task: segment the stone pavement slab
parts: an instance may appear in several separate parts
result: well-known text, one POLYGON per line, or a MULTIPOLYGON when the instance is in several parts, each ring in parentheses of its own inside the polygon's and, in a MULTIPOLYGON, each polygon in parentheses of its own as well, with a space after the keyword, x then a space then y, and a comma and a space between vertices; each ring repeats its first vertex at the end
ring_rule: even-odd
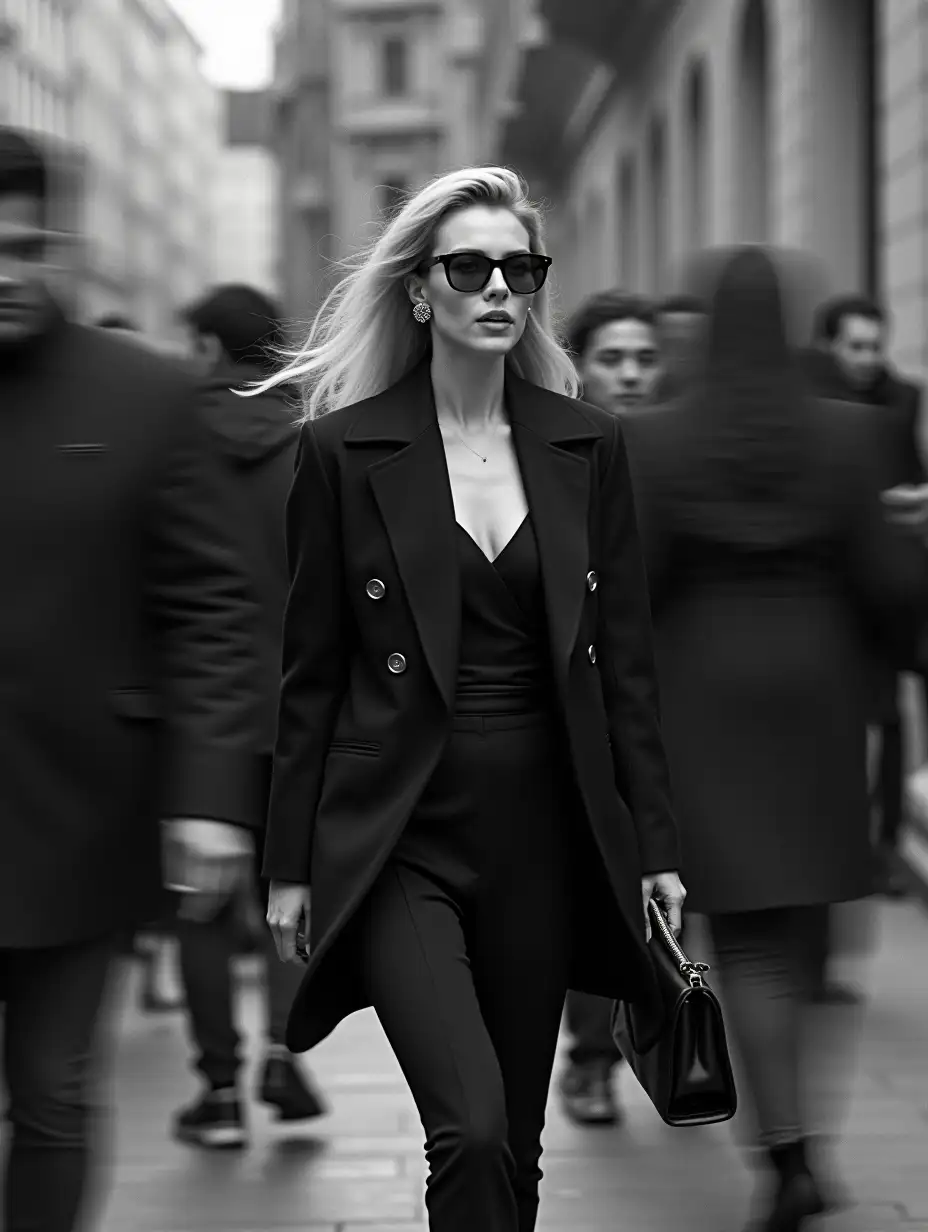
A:
MULTIPOLYGON (((180 1021, 142 1017, 133 1009, 131 992, 120 1024, 112 1087, 118 1109, 110 1144, 110 1165, 101 1178, 109 1193, 99 1232, 414 1232, 424 1232, 422 1136, 414 1106, 373 1014, 356 1014, 306 1059, 332 1103, 331 1115, 298 1130, 275 1127, 260 1107, 251 1111, 254 1145, 245 1155, 211 1155, 171 1142, 166 1132, 172 1114, 196 1090, 180 1021)), ((928 918, 912 905, 887 905, 879 908, 879 949, 865 963, 869 995, 839 1158, 842 1177, 858 1205, 819 1223, 814 1232, 928 1232, 928 918)), ((731 1126, 679 1132, 664 1127, 626 1072, 618 1079, 627 1121, 616 1129, 580 1129, 565 1120, 552 1093, 542 1164, 545 1170, 539 1232, 741 1232, 750 1209, 752 1180, 738 1143, 750 1133, 744 1114, 731 1126)), ((243 1013, 255 1051, 260 1018, 258 993, 251 987, 243 992, 243 1013)))

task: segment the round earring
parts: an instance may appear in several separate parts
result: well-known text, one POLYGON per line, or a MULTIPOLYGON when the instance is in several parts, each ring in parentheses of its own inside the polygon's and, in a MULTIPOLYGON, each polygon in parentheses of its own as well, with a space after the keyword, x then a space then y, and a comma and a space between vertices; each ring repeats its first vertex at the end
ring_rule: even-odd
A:
POLYGON ((420 324, 425 324, 429 322, 432 315, 432 311, 430 305, 424 301, 417 302, 413 309, 413 318, 420 324))

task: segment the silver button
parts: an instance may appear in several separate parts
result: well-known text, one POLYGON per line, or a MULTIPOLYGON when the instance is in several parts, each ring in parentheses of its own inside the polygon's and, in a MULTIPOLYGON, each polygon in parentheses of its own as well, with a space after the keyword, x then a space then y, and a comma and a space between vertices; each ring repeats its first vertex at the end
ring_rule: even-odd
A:
POLYGON ((597 589, 598 583, 598 574, 594 571, 590 571, 587 575, 586 581, 589 592, 593 592, 597 589))
POLYGON ((590 645, 588 649, 588 656, 591 664, 595 664, 597 660, 597 653, 595 645, 590 645))
POLYGON ((405 658, 401 653, 393 653, 388 657, 387 664, 390 672, 397 675, 405 672, 407 666, 405 658))
POLYGON ((385 584, 379 578, 371 578, 366 585, 366 593, 371 600, 379 600, 383 598, 386 592, 385 584))

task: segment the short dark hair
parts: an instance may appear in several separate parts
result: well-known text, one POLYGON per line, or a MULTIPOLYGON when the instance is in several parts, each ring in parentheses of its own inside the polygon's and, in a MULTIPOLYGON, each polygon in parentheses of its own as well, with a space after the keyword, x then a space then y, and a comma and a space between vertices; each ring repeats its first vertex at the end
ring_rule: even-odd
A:
POLYGON ((39 146, 20 130, 0 124, 0 196, 24 196, 34 199, 42 205, 44 214, 49 195, 49 172, 45 157, 39 146))
POLYGON ((582 303, 569 320, 566 327, 566 333, 569 349, 576 358, 582 357, 593 334, 604 325, 627 320, 638 321, 656 329, 656 315, 652 302, 645 298, 628 293, 620 289, 613 289, 592 295, 582 303))
POLYGON ((199 334, 217 336, 224 351, 233 362, 261 366, 267 365, 271 360, 270 348, 281 341, 282 315, 279 305, 265 294, 245 284, 224 284, 215 288, 181 312, 181 318, 199 334))
POLYGON ((813 337, 816 342, 834 342, 840 333, 844 319, 849 316, 858 316, 882 325, 886 324, 886 314, 875 301, 864 295, 853 294, 837 296, 826 301, 816 310, 813 323, 813 337))
POLYGON ((117 330, 132 332, 141 332, 138 324, 131 318, 117 312, 111 312, 103 315, 94 322, 95 326, 100 329, 117 330))
POLYGON ((668 296, 659 303, 656 310, 657 316, 676 314, 703 315, 708 311, 704 302, 698 296, 682 293, 668 296))

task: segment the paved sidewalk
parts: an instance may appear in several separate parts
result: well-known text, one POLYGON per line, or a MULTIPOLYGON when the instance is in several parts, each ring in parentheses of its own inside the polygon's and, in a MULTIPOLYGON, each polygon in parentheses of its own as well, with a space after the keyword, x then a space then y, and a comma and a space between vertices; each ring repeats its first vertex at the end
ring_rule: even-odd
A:
MULTIPOLYGON (((281 1133, 260 1109, 253 1112, 254 1145, 246 1155, 208 1155, 170 1142, 166 1131, 172 1112, 194 1092, 182 1031, 176 1019, 145 1019, 129 1008, 121 1024, 114 1084, 119 1110, 112 1149, 113 1165, 103 1177, 110 1190, 102 1232, 424 1232, 422 1138, 415 1110, 373 1015, 356 1015, 310 1057, 333 1105, 332 1114, 303 1133, 281 1133)), ((815 1232, 928 1232, 928 917, 914 905, 887 905, 877 908, 880 945, 866 965, 870 994, 847 1128, 840 1151, 841 1176, 858 1205, 817 1225, 815 1232)), ((741 1232, 750 1210, 751 1179, 729 1127, 675 1132, 663 1127, 626 1073, 619 1083, 628 1118, 621 1129, 579 1130, 564 1119, 553 1095, 545 1138, 545 1176, 539 1232, 741 1232)), ((253 1029, 258 1020, 258 998, 253 988, 244 994, 244 1015, 253 1029)))

